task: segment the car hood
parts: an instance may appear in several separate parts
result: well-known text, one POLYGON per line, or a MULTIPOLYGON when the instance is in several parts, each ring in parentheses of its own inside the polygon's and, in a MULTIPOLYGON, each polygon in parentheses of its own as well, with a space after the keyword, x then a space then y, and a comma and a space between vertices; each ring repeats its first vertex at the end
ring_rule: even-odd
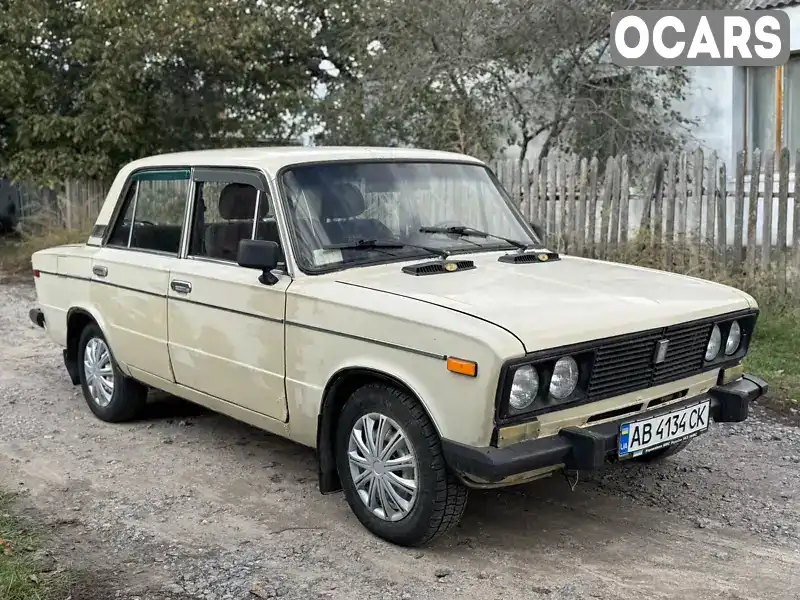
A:
POLYGON ((335 275, 338 282, 440 306, 495 324, 517 337, 528 352, 665 326, 756 307, 755 301, 745 293, 733 288, 704 280, 641 267, 562 255, 561 260, 545 263, 512 264, 498 261, 499 253, 457 257, 473 260, 477 268, 458 272, 419 276, 403 273, 399 264, 349 269, 335 275))

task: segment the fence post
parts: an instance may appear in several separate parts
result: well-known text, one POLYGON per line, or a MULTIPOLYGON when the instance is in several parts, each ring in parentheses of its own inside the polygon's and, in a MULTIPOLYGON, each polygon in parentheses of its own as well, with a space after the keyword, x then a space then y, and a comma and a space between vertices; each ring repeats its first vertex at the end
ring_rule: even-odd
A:
POLYGON ((606 169, 604 176, 604 186, 600 209, 601 217, 601 224, 600 239, 598 247, 599 258, 606 259, 606 252, 608 241, 610 212, 613 195, 614 176, 616 164, 613 157, 609 156, 607 160, 606 169))
POLYGON ((676 204, 676 156, 672 153, 669 159, 667 173, 667 194, 665 199, 666 207, 666 211, 664 255, 664 267, 671 270, 674 266, 674 255, 673 257, 676 204))
MULTIPOLYGON (((778 279, 777 283, 779 293, 784 294, 786 290, 787 268, 787 224, 788 216, 790 161, 791 156, 788 146, 781 149, 779 160, 778 224, 777 239, 778 265, 777 274, 778 279)), ((795 221, 799 217, 795 212, 795 221)))
POLYGON ((622 159, 622 167, 620 189, 620 203, 619 226, 619 239, 620 243, 623 247, 627 245, 628 239, 629 212, 630 190, 629 177, 630 179, 628 156, 623 154, 622 159))
POLYGON ((559 239, 559 250, 565 253, 567 249, 568 229, 568 225, 567 212, 568 208, 567 187, 567 182, 570 175, 568 167, 570 162, 563 156, 559 162, 559 189, 558 193, 559 209, 559 228, 560 232, 559 239))
POLYGON ((550 239, 553 240, 555 246, 558 247, 558 232, 556 226, 556 211, 558 207, 556 198, 557 194, 558 174, 558 160, 554 153, 548 157, 549 161, 549 179, 547 187, 548 201, 548 222, 549 220, 548 232, 550 239))
POLYGON ((588 187, 587 185, 589 164, 587 158, 583 157, 580 163, 579 189, 578 196, 576 200, 577 210, 577 253, 582 256, 585 255, 584 250, 586 242, 586 217, 588 196, 587 193, 588 187))
MULTIPOLYGON (((540 167, 538 178, 536 184, 539 188, 537 214, 537 220, 547 234, 547 203, 548 193, 547 189, 548 173, 548 162, 546 157, 539 156, 537 159, 540 167)), ((542 243, 547 243, 544 239, 542 243)))
POLYGON ((723 273, 727 273, 727 171, 726 164, 722 162, 719 169, 719 183, 718 198, 716 199, 717 207, 717 221, 718 225, 717 240, 718 255, 723 269, 723 273))
POLYGON ((676 222, 675 229, 678 235, 680 250, 681 264, 684 268, 687 264, 686 248, 688 243, 687 219, 688 205, 688 154, 684 151, 680 153, 680 158, 678 167, 679 171, 679 182, 677 203, 676 210, 676 222))
POLYGON ((744 182, 747 163, 746 151, 742 150, 737 155, 735 193, 735 210, 733 240, 733 264, 735 269, 740 270, 744 261, 743 248, 744 216, 744 182))
POLYGON ((64 224, 67 229, 72 229, 73 225, 72 204, 72 180, 68 179, 65 183, 65 191, 64 214, 64 224))
POLYGON ((794 259, 794 275, 800 287, 800 149, 797 149, 796 155, 795 170, 794 195, 793 209, 793 240, 792 240, 794 259))
MULTIPOLYGON (((699 264, 699 260, 702 250, 702 239, 701 228, 702 218, 703 194, 704 152, 698 147, 695 151, 694 155, 693 192, 692 190, 691 230, 690 263, 693 268, 697 268, 699 264)), ((689 211, 687 206, 687 216, 689 211)))
POLYGON ((718 156, 715 149, 710 155, 707 173, 707 184, 706 217, 705 221, 706 227, 705 241, 707 246, 705 255, 706 257, 706 275, 710 277, 713 273, 715 231, 715 216, 717 181, 717 168, 718 156))
POLYGON ((590 162, 589 183, 589 200, 587 214, 588 227, 587 238, 587 246, 591 257, 596 257, 596 231, 597 209, 598 180, 599 162, 598 158, 595 154, 590 162))
POLYGON ((770 268, 772 240, 771 234, 772 230, 772 224, 775 158, 774 151, 769 150, 766 155, 766 159, 764 169, 764 201, 762 231, 761 256, 761 266, 763 271, 767 272, 770 268))
POLYGON ((750 187, 748 202, 747 243, 746 250, 746 261, 747 271, 750 276, 754 276, 756 264, 756 237, 757 215, 762 154, 760 149, 755 149, 752 157, 750 187))

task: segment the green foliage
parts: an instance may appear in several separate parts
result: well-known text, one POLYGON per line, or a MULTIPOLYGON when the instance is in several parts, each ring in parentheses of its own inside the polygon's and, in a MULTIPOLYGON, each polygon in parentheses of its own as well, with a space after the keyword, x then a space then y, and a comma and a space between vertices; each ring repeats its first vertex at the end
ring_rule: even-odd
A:
POLYGON ((302 126, 314 86, 328 77, 318 66, 323 57, 317 39, 322 34, 311 26, 325 4, 303 0, 267 3, 256 0, 169 0, 98 0, 88 3, 69 0, 6 0, 0 10, 0 132, 5 175, 52 184, 67 177, 101 177, 113 174, 121 164, 148 154, 213 147, 251 145, 266 140, 294 140, 302 126), (297 117, 296 125, 284 119, 287 114, 297 117))

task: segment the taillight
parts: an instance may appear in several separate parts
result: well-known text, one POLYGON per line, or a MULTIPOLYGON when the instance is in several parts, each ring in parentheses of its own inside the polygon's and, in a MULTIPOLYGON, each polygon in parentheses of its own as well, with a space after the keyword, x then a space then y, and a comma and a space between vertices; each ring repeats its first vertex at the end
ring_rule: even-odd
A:
POLYGON ((33 274, 35 278, 39 278, 40 276, 40 272, 38 269, 34 269, 33 272, 33 274))

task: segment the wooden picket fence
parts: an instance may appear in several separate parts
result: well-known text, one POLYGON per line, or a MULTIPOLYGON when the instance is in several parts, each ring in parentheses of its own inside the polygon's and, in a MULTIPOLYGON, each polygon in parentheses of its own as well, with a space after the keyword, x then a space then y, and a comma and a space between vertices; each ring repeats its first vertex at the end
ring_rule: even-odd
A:
POLYGON ((704 153, 702 149, 647 157, 634 167, 625 155, 609 158, 603 163, 572 155, 552 155, 534 161, 506 159, 493 161, 492 168, 526 217, 542 226, 547 231, 547 243, 561 252, 611 260, 625 260, 626 256, 649 253, 651 266, 709 276, 742 273, 753 277, 765 273, 776 279, 779 289, 785 289, 788 281, 797 280, 800 266, 800 206, 800 152, 785 148, 778 152, 754 150, 749 160, 745 152, 739 152, 733 169, 718 158, 717 152, 704 153))

